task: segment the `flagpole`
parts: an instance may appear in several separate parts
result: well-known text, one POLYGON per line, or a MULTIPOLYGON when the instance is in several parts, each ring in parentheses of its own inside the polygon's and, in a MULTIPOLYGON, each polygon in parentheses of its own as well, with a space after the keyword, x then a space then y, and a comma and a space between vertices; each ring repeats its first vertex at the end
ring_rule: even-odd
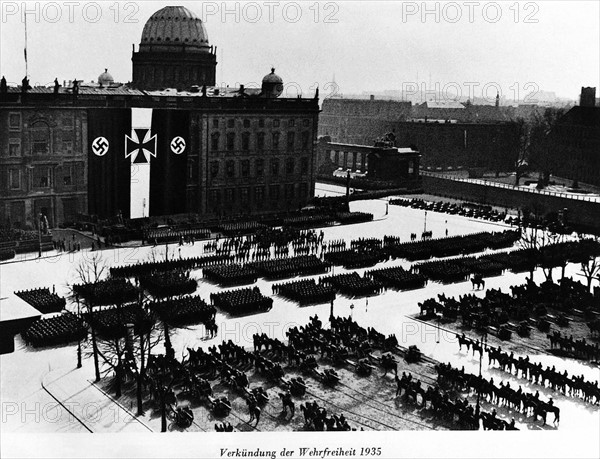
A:
POLYGON ((27 47, 27 23, 26 19, 27 13, 26 11, 23 12, 24 22, 25 42, 24 52, 25 64, 26 68, 25 77, 28 78, 28 68, 27 47))

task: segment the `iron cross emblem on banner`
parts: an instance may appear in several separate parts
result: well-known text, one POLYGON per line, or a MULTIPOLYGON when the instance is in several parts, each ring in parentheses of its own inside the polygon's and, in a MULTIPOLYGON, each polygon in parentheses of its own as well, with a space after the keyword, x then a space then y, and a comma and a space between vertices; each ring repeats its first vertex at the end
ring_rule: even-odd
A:
POLYGON ((150 163, 150 157, 156 157, 157 145, 157 136, 151 133, 150 129, 133 129, 133 138, 126 134, 125 143, 125 157, 127 158, 132 157, 132 163, 150 163), (140 153, 144 153, 141 156, 140 153))

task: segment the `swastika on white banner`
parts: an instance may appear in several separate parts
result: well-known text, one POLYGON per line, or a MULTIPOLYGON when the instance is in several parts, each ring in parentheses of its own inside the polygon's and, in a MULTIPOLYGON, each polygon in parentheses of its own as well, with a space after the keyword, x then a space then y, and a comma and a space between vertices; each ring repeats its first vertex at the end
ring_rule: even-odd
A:
POLYGON ((178 136, 173 138, 170 145, 171 147, 172 152, 176 154, 181 154, 185 151, 186 147, 186 143, 184 139, 180 136, 178 136))
POLYGON ((107 154, 109 150, 109 141, 104 137, 100 136, 100 137, 95 138, 93 142, 92 143, 92 152, 96 155, 101 157, 107 154))

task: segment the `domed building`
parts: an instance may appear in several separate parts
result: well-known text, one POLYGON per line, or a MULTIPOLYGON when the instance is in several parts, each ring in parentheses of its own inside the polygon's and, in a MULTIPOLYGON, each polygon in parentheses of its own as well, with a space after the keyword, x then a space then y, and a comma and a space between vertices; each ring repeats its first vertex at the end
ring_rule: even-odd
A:
POLYGON ((189 214, 208 222, 218 218, 233 222, 255 215, 280 215, 303 208, 315 194, 315 143, 319 119, 318 89, 312 97, 288 97, 283 90, 283 79, 272 70, 263 78, 261 87, 215 87, 216 48, 211 47, 203 22, 184 6, 170 6, 153 13, 143 28, 139 48, 134 51, 132 84, 118 84, 107 69, 97 77, 97 82, 73 91, 72 85, 39 88, 29 91, 0 85, 0 172, 0 226, 35 230, 40 214, 44 215, 51 227, 75 221, 82 215, 89 215, 102 221, 189 214))
POLYGON ((110 73, 108 73, 108 69, 105 69, 104 73, 100 74, 98 78, 98 84, 102 87, 108 87, 113 84, 114 84, 114 79, 110 73))
POLYGON ((263 96, 269 98, 277 98, 282 94, 283 90, 283 82, 282 78, 275 74, 275 69, 271 67, 271 73, 266 75, 263 79, 261 88, 263 96))
POLYGON ((152 90, 171 88, 186 90, 194 85, 203 86, 215 86, 216 56, 216 47, 209 45, 208 35, 201 19, 188 9, 182 6, 167 6, 154 13, 145 24, 142 34, 138 52, 134 50, 132 58, 133 66, 132 86, 139 89, 152 90))

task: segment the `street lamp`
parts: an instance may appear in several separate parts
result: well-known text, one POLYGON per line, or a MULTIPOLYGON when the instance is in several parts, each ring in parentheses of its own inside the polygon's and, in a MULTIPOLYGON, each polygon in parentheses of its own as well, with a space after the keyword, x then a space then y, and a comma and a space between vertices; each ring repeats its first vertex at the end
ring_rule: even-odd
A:
MULTIPOLYGON (((81 337, 78 341, 77 356, 77 367, 78 369, 82 367, 82 362, 81 341, 81 337)), ((81 314, 79 296, 80 295, 76 294, 77 309, 78 313, 78 317, 81 321, 81 314)))
POLYGON ((43 215, 40 211, 38 222, 38 247, 39 249, 38 254, 38 258, 41 258, 42 254, 42 247, 41 228, 43 220, 43 215))

